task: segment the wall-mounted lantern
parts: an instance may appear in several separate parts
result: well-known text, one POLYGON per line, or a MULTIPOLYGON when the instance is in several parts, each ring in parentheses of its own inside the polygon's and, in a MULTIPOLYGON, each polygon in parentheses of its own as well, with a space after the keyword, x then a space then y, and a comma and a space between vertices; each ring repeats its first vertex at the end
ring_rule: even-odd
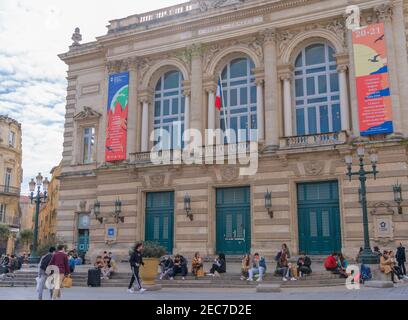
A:
POLYGON ((402 188, 400 183, 399 185, 397 181, 397 184, 393 185, 394 201, 397 203, 398 207, 398 212, 399 214, 403 214, 401 203, 403 202, 402 195, 402 188))
POLYGON ((121 208, 122 204, 120 199, 118 198, 115 202, 115 210, 113 215, 116 223, 119 223, 120 220, 123 224, 124 223, 124 219, 123 215, 122 217, 120 216, 121 212, 121 208))
POLYGON ((189 221, 193 221, 193 216, 191 208, 191 199, 189 195, 187 193, 184 197, 184 209, 188 218, 191 220, 189 221))
POLYGON ((272 217, 273 219, 272 202, 272 196, 271 192, 268 191, 270 190, 267 190, 264 195, 265 204, 265 208, 267 211, 271 219, 272 217))
POLYGON ((94 203, 94 205, 93 209, 96 220, 98 220, 100 223, 101 225, 103 222, 103 217, 100 216, 100 203, 97 199, 94 203))

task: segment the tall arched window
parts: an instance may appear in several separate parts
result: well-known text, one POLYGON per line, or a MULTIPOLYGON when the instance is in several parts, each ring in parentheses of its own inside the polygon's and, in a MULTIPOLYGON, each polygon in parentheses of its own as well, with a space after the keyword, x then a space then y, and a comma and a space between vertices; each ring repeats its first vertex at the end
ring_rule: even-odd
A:
MULTIPOLYGON (((164 73, 156 84, 154 99, 154 129, 163 129, 170 133, 170 141, 163 141, 163 149, 178 149, 182 148, 182 134, 184 130, 184 119, 185 97, 183 96, 182 87, 183 76, 180 71, 175 70, 164 73)), ((156 143, 161 140, 156 137, 156 143)))
POLYGON ((308 45, 300 52, 295 61, 295 85, 296 125, 297 135, 302 135, 332 132, 337 132, 341 130, 339 83, 336 63, 333 48, 327 44, 321 43, 308 45))
POLYGON ((256 139, 256 137, 251 137, 249 129, 257 129, 257 102, 255 78, 253 72, 254 64, 250 58, 240 58, 232 60, 224 69, 222 73, 223 101, 222 105, 226 107, 221 110, 220 117, 220 128, 225 131, 225 123, 227 124, 227 128, 235 130, 238 141, 247 141, 256 139), (245 130, 245 132, 239 133, 240 128, 245 130), (226 111, 224 115, 224 110, 226 111))

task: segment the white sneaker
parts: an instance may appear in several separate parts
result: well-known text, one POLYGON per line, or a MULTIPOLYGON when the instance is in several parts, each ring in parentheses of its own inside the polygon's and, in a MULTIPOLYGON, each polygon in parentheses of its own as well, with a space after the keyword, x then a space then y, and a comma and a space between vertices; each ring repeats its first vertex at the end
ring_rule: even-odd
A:
POLYGON ((135 293, 133 289, 127 289, 127 292, 132 294, 135 293))
POLYGON ((241 281, 245 280, 245 277, 241 276, 240 279, 241 281))
POLYGON ((159 280, 162 280, 163 279, 163 275, 160 275, 159 280))
POLYGON ((256 281, 258 282, 262 282, 262 278, 258 278, 256 281))
POLYGON ((170 280, 174 280, 174 278, 172 277, 170 277, 170 280))
POLYGON ((285 281, 286 283, 287 279, 288 278, 283 277, 282 280, 283 281, 285 281))
POLYGON ((251 281, 250 282, 254 280, 252 278, 248 278, 247 281, 251 281))
POLYGON ((213 276, 213 274, 212 273, 208 273, 205 275, 209 276, 213 276))
POLYGON ((289 280, 294 281, 298 280, 297 279, 293 277, 289 280))
POLYGON ((139 291, 140 294, 142 294, 147 290, 145 288, 141 288, 139 291))

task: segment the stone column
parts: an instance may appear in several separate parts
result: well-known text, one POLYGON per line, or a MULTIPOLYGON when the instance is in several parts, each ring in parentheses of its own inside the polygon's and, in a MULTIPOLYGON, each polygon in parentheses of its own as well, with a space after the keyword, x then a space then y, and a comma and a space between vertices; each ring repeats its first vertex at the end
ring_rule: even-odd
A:
POLYGON ((264 139, 264 111, 264 107, 263 86, 263 79, 258 79, 256 80, 257 90, 257 119, 258 135, 258 139, 260 142, 265 140, 264 139))
POLYGON ((283 82, 283 99, 284 129, 284 133, 285 137, 289 137, 293 135, 292 122, 292 103, 291 88, 291 84, 292 74, 288 72, 285 73, 281 75, 281 79, 283 82))
POLYGON ((202 131, 203 125, 203 110, 202 106, 203 100, 203 78, 202 55, 202 49, 201 45, 193 45, 191 49, 192 56, 191 61, 191 122, 190 124, 192 128, 202 131))
POLYGON ((137 70, 136 61, 130 59, 128 67, 130 79, 129 80, 129 93, 128 110, 127 133, 127 159, 130 159, 130 154, 137 152, 137 135, 138 111, 137 87, 138 79, 138 74, 137 70))
POLYGON ((356 84, 355 74, 354 53, 352 41, 352 32, 350 29, 347 33, 347 40, 348 54, 350 58, 349 61, 349 72, 350 76, 349 80, 350 86, 350 93, 351 111, 352 129, 352 133, 354 137, 360 136, 359 123, 358 104, 356 84))
MULTIPOLYGON (((190 129, 190 91, 187 89, 185 89, 183 93, 185 98, 184 117, 184 133, 182 132, 183 135, 186 131, 190 129)), ((189 141, 189 138, 186 134, 184 137, 184 140, 189 141)))
POLYGON ((142 108, 142 118, 141 139, 141 152, 148 152, 149 140, 149 107, 148 100, 147 98, 143 98, 142 103, 143 107, 142 108))
POLYGON ((265 136, 265 145, 270 148, 277 148, 279 145, 279 116, 278 91, 277 60, 276 37, 276 33, 274 29, 268 29, 260 33, 263 37, 264 65, 264 81, 265 86, 264 117, 268 124, 265 128, 264 138, 265 136))
POLYGON ((393 31, 392 31, 394 43, 395 53, 397 64, 398 73, 397 73, 399 88, 400 98, 400 102, 402 121, 402 133, 406 136, 408 132, 408 111, 406 107, 408 106, 408 69, 407 46, 406 31, 404 13, 403 0, 394 0, 393 5, 392 12, 393 10, 392 23, 393 31))
POLYGON ((208 129, 215 129, 215 97, 214 88, 213 90, 212 88, 207 90, 208 94, 208 129))
POLYGON ((391 20, 392 12, 392 7, 390 3, 385 3, 378 6, 374 9, 379 21, 384 23, 386 45, 387 51, 387 55, 389 75, 390 89, 391 98, 393 114, 394 133, 398 135, 402 135, 402 124, 401 113, 398 78, 398 74, 400 65, 400 61, 396 61, 394 40, 393 29, 391 20))
POLYGON ((339 78, 340 101, 341 123, 341 129, 344 131, 349 131, 350 129, 349 116, 349 99, 348 95, 347 72, 347 65, 339 65, 337 69, 339 78))

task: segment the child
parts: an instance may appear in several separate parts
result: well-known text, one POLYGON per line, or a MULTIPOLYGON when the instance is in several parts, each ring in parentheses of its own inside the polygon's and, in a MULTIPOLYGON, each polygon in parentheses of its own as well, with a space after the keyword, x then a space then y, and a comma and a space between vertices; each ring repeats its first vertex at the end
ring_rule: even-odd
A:
POLYGON ((247 254, 243 257, 242 263, 241 274, 241 280, 246 280, 248 278, 249 274, 248 272, 250 267, 250 256, 251 255, 247 254))

